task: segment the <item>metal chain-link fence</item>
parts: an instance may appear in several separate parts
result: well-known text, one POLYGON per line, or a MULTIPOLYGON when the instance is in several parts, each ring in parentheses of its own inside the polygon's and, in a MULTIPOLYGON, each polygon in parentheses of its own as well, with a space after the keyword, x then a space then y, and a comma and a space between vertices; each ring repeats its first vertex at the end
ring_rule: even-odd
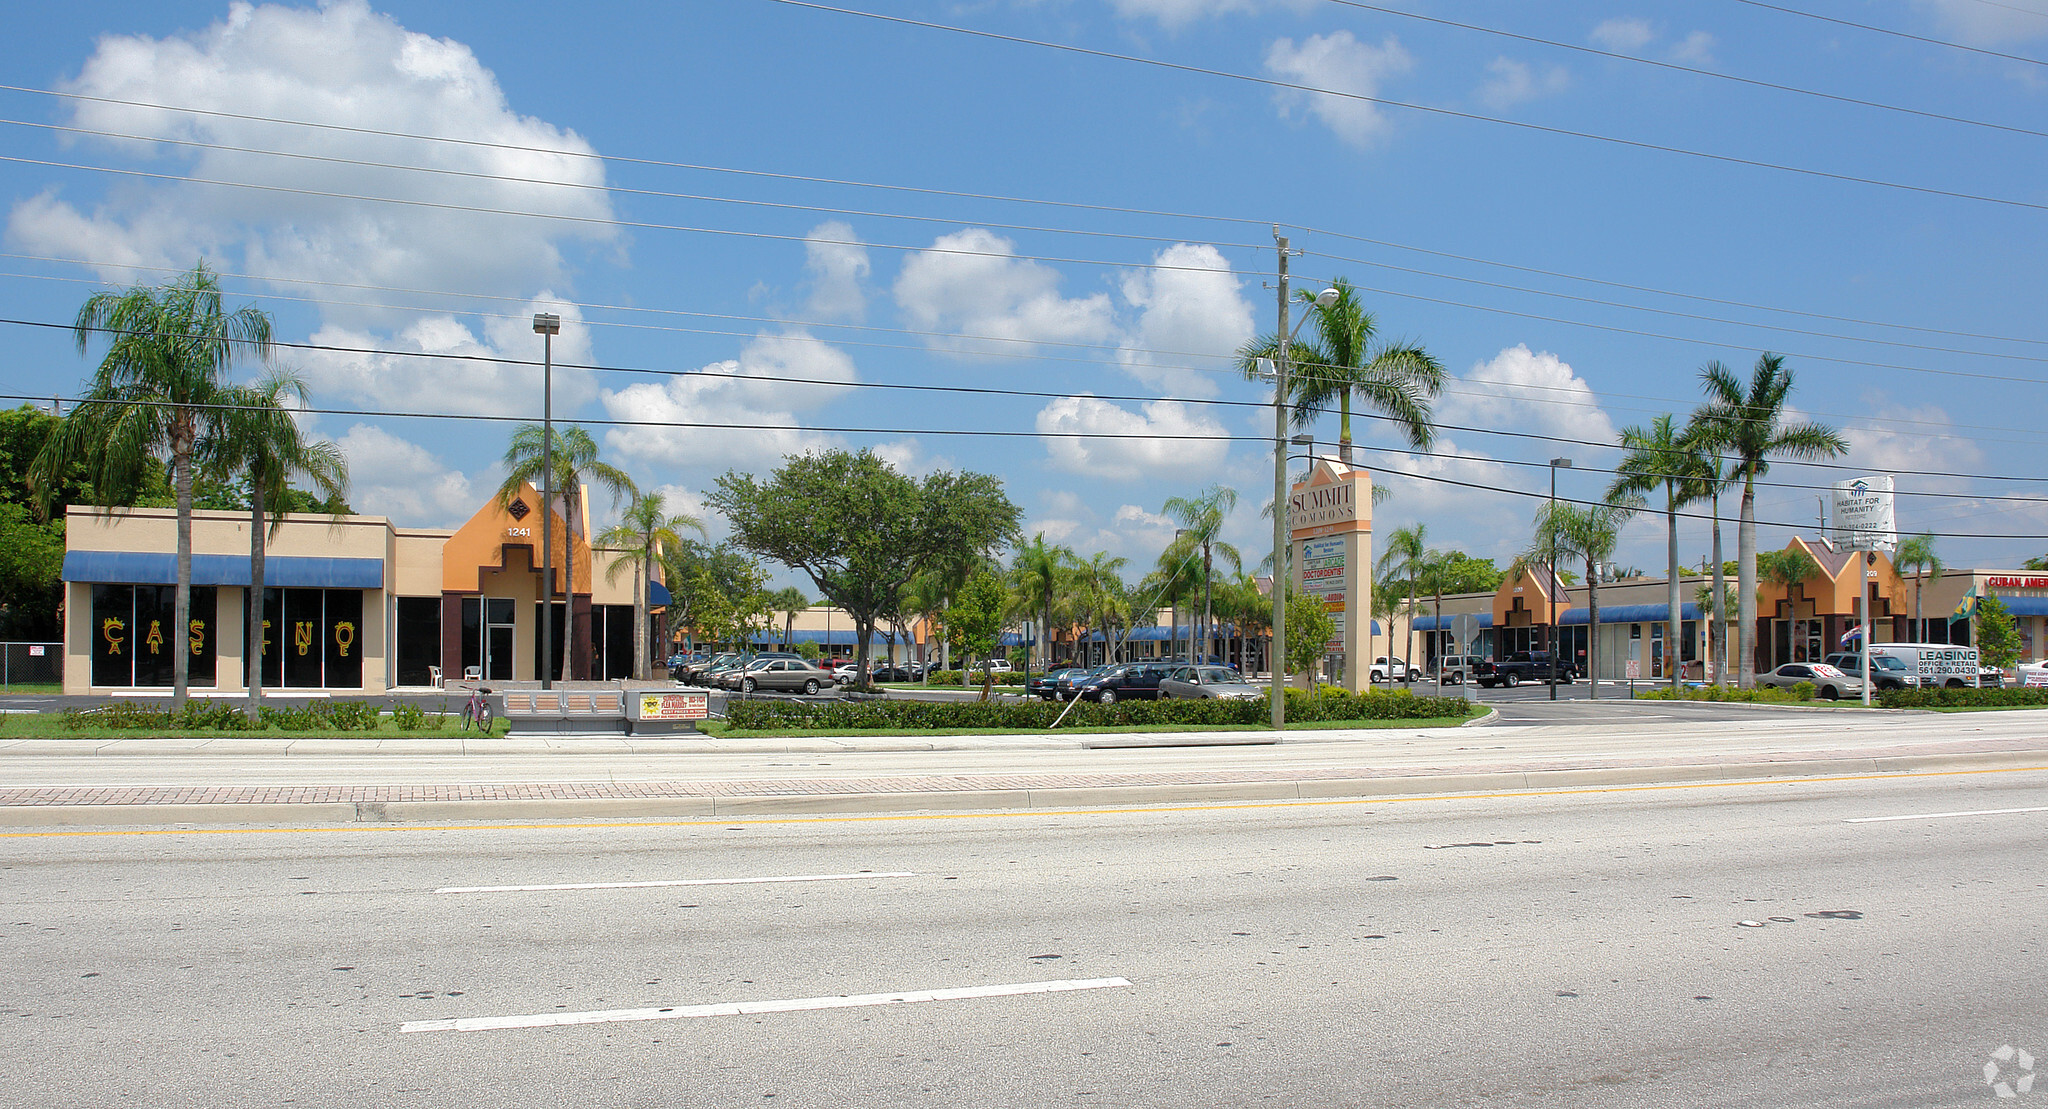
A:
POLYGON ((17 685, 53 684, 61 686, 63 678, 63 644, 57 643, 0 642, 0 688, 10 688, 17 685))

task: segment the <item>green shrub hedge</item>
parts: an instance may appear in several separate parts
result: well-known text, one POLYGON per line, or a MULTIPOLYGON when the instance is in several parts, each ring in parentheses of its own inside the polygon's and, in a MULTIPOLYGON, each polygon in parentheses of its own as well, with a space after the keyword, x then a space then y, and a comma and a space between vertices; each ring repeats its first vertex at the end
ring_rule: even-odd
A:
POLYGON ((1635 699, 1681 700, 1719 702, 1803 704, 1811 701, 1816 688, 1810 683, 1802 682, 1789 691, 1766 687, 1746 690, 1732 687, 1705 686, 1701 687, 1683 687, 1675 693, 1667 687, 1637 691, 1635 699))
MULTIPOLYGON (((203 702, 189 699, 180 711, 123 701, 64 711, 63 726, 74 731, 95 728, 171 731, 377 731, 382 705, 364 700, 313 701, 303 707, 265 705, 259 709, 259 721, 250 722, 243 701, 203 702)), ((401 703, 394 711, 403 730, 438 729, 444 714, 431 714, 401 703)))
MULTIPOLYGON (((816 730, 843 731, 971 729, 1050 729, 1064 705, 1045 702, 918 701, 873 699, 820 702, 769 700, 729 702, 726 718, 733 728, 747 730, 816 730)), ((1087 702, 1075 706, 1060 726, 1092 728, 1149 725, 1217 726, 1266 724, 1271 719, 1268 700, 1244 701, 1204 700, 1122 700, 1108 706, 1087 702)), ((1461 698, 1416 696, 1406 691, 1378 691, 1354 694, 1343 690, 1287 691, 1287 717, 1292 722, 1463 718, 1471 714, 1469 704, 1461 698)))
POLYGON ((1902 689, 1882 692, 1878 696, 1879 703, 1888 708, 1991 707, 2016 707, 2048 705, 2048 689, 2040 688, 1966 688, 1902 689))

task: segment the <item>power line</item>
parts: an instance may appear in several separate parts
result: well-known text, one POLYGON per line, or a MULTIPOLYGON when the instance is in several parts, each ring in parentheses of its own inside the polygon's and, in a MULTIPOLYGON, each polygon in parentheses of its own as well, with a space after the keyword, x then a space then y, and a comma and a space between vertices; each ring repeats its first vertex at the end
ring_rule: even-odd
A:
POLYGON ((2048 66, 2047 61, 1989 50, 1870 24, 1861 23, 1756 0, 1735 0, 1735 2, 1758 8, 1917 42, 2037 66, 2048 66))
MULTIPOLYGON (((782 378, 784 384, 860 390, 881 390, 1037 399, 1068 399, 1072 393, 983 386, 939 385, 782 378)), ((273 341, 273 347, 505 365, 532 368, 538 363, 496 355, 444 354, 273 341)), ((670 377, 692 377, 747 382, 759 380, 748 375, 708 370, 675 370, 557 362, 557 368, 670 377)), ((1164 402, 1194 406, 1261 409, 1269 407, 1265 402, 1107 394, 1093 394, 1087 399, 1144 403, 1164 402)), ((1573 444, 1619 450, 1619 445, 1603 446, 1561 436, 1438 423, 1437 429, 1558 444, 1573 444)), ((1489 458, 1412 449, 1398 452, 1405 456, 1507 466, 1542 467, 1548 463, 1489 458)), ((1958 494, 1913 491, 1912 496, 2039 503, 2042 498, 1988 494, 1958 494)), ((1123 433, 1103 433, 1104 438, 1181 438, 1266 443, 1264 436, 1153 435, 1135 436, 1123 433)), ((1913 470, 1911 475, 2023 482, 2048 482, 2048 477, 1958 474, 1913 470)), ((309 408, 304 411, 351 415, 386 415, 396 418, 422 418, 433 414, 420 412, 364 410, 333 410, 309 408)), ((0 318, 0 324, 76 331, 75 326, 0 318)), ((1830 486, 1758 481, 1756 487, 1821 491, 1830 486)), ((1397 423, 1392 417, 1369 412, 1360 414, 1364 419, 1397 423)), ((1066 433, 1016 432, 990 432, 1001 435, 1051 435, 1059 438, 1066 433)), ((120 334, 118 328, 92 327, 85 330, 105 334, 120 334)), ((1616 474, 1615 469, 1587 466, 1585 472, 1616 474)), ((491 417, 504 421, 525 417, 491 417)), ((599 419, 578 422, 604 423, 599 419)), ((1773 463, 1792 464, 1792 459, 1773 463)), ((1391 448, 1365 448, 1386 451, 1391 448)))
POLYGON ((1012 43, 1260 85, 1272 88, 1329 96, 1446 117, 1486 123, 1641 150, 1680 155, 1703 160, 1914 193, 2048 212, 2048 204, 1891 181, 1619 137, 1350 92, 1170 61, 842 7, 805 0, 767 0, 773 3, 1012 43))
POLYGON ((1563 50, 1699 76, 1747 86, 1930 119, 2048 139, 2048 132, 1848 96, 1725 73, 1717 71, 1534 36, 1351 0, 1325 0, 1333 4, 1563 50))
MULTIPOLYGON (((1249 225, 1267 222, 1248 218, 970 192, 794 174, 494 142, 288 119, 0 84, 0 89, 74 100, 340 132, 633 165, 735 175, 765 179, 1070 209, 1094 212, 1249 225)), ((1302 226, 1301 230, 1405 251, 1633 291, 1854 324, 1992 341, 2044 345, 2048 341, 1947 330, 1885 321, 1871 321, 1769 305, 1759 305, 1536 268, 1355 235, 1331 229, 1302 226)), ((921 219, 926 217, 819 207, 815 211, 844 214, 867 214, 882 218, 921 219)), ((958 221, 1021 230, 1023 226, 984 221, 958 221)), ((1048 233, 1097 234, 1070 229, 1041 228, 1048 233)), ((705 200, 756 203, 713 196, 705 200)), ((1015 255, 1028 260, 1051 260, 1035 256, 1015 255)), ((1209 243, 1238 249, 1244 245, 1209 243)), ((1270 276, 1259 270, 1244 275, 1270 276)), ((172 139, 143 139, 147 141, 177 142, 172 139)), ((1358 258, 1357 264, 1378 265, 1358 258)))

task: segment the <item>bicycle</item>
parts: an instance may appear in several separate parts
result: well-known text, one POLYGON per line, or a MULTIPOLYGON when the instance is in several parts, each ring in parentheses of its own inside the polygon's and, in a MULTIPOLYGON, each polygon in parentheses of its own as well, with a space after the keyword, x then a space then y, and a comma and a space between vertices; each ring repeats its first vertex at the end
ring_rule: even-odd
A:
POLYGON ((463 729, 466 733, 473 723, 484 735, 490 735, 492 728, 492 712, 488 695, 491 691, 485 687, 477 686, 473 691, 463 710, 463 729))

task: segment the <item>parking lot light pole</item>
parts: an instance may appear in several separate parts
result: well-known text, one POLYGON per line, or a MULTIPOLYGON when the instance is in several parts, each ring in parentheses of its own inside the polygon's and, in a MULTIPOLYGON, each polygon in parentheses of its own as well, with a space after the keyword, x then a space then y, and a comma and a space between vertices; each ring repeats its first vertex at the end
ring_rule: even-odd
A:
MULTIPOLYGON (((1550 539, 1547 571, 1551 578, 1544 591, 1549 612, 1546 628, 1549 644, 1550 667, 1549 700, 1557 700, 1558 653, 1559 639, 1557 620, 1556 599, 1553 592, 1559 580, 1555 564, 1556 556, 1556 529, 1555 518, 1557 469, 1572 468, 1573 462, 1571 458, 1558 457, 1550 459, 1549 535, 1550 539)), ((1598 632, 1589 625, 1589 637, 1598 632)), ((1590 674, 1589 680, 1595 680, 1590 674)))
POLYGON ((536 313, 533 318, 533 330, 544 338, 543 413, 542 522, 543 538, 542 596, 540 625, 541 655, 541 686, 543 690, 551 689, 553 672, 552 605, 554 581, 552 559, 552 430, 551 407, 551 355, 552 337, 560 332, 560 317, 551 313, 536 313))

